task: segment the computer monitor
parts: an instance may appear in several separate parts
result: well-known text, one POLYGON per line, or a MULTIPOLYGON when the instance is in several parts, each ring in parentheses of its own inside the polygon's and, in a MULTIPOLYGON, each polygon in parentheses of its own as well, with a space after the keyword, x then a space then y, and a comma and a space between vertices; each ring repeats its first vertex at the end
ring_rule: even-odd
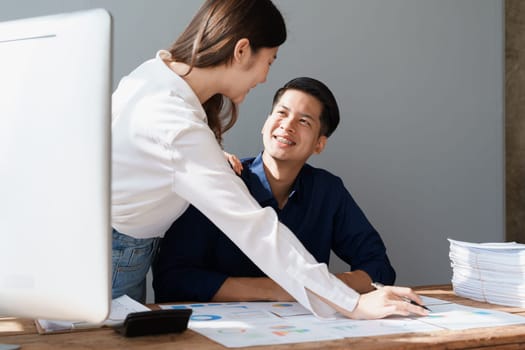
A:
POLYGON ((50 319, 77 320, 100 322, 107 317, 111 301, 110 157, 111 39, 111 17, 107 11, 99 9, 18 20, 0 23, 0 315, 50 319))

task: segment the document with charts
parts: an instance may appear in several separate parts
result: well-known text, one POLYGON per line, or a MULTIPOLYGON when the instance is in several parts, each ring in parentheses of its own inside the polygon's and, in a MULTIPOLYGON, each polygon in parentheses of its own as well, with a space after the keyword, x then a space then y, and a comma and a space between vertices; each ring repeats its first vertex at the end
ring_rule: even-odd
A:
POLYGON ((203 335, 224 346, 233 348, 238 347, 294 343, 340 339, 352 337, 373 336, 414 332, 426 332, 442 330, 455 330, 473 328, 499 326, 525 323, 525 317, 499 311, 482 309, 464 306, 433 298, 422 296, 423 301, 432 311, 427 317, 393 317, 377 320, 352 320, 339 315, 330 321, 317 318, 299 304, 294 302, 250 302, 204 303, 173 305, 161 305, 163 309, 178 308, 191 308, 193 312, 189 322, 188 328, 203 335))

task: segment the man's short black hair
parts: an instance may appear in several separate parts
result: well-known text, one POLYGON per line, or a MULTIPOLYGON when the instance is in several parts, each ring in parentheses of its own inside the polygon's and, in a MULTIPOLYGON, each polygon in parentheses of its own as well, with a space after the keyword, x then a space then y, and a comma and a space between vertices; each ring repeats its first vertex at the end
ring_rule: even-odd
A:
POLYGON ((273 109, 285 91, 290 90, 297 90, 308 94, 318 99, 321 103, 323 108, 320 116, 321 128, 320 134, 329 137, 335 130, 339 124, 340 118, 339 109, 334 95, 326 85, 318 80, 308 77, 298 77, 287 82, 284 86, 277 90, 273 98, 272 109, 273 109))

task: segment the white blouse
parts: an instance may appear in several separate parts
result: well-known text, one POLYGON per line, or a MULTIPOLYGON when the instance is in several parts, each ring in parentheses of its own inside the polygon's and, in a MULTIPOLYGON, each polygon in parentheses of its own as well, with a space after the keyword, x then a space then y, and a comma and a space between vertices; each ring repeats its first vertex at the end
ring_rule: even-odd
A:
POLYGON ((259 268, 280 285, 300 303, 320 317, 331 317, 335 311, 309 291, 311 291, 350 311, 355 308, 359 295, 329 272, 326 265, 318 263, 288 228, 279 222, 272 208, 262 208, 252 197, 242 181, 230 168, 213 133, 207 124, 205 113, 196 95, 183 79, 169 69, 162 59, 170 56, 168 51, 159 51, 154 59, 147 61, 121 80, 112 98, 112 226, 119 232, 137 238, 162 237, 170 226, 185 210, 190 202, 221 229, 259 268))

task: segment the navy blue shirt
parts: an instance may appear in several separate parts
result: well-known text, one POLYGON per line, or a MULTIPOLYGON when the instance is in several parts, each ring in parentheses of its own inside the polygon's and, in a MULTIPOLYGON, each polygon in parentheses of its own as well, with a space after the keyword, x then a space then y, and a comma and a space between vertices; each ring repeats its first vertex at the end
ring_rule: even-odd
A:
MULTIPOLYGON (((375 281, 388 285, 394 284, 395 272, 389 261, 384 244, 378 233, 370 223, 345 187, 341 179, 324 170, 305 164, 299 174, 286 204, 281 211, 273 195, 264 171, 261 154, 255 158, 242 159, 243 169, 241 176, 252 195, 262 206, 271 206, 277 213, 280 220, 295 234, 305 247, 318 261, 328 264, 331 250, 340 258, 351 266, 351 270, 364 270, 375 281)), ((210 221, 194 207, 190 206, 187 210, 169 229, 160 243, 159 253, 153 265, 153 284, 156 302, 189 301, 210 301, 227 277, 261 277, 266 276, 239 248, 210 221)))

